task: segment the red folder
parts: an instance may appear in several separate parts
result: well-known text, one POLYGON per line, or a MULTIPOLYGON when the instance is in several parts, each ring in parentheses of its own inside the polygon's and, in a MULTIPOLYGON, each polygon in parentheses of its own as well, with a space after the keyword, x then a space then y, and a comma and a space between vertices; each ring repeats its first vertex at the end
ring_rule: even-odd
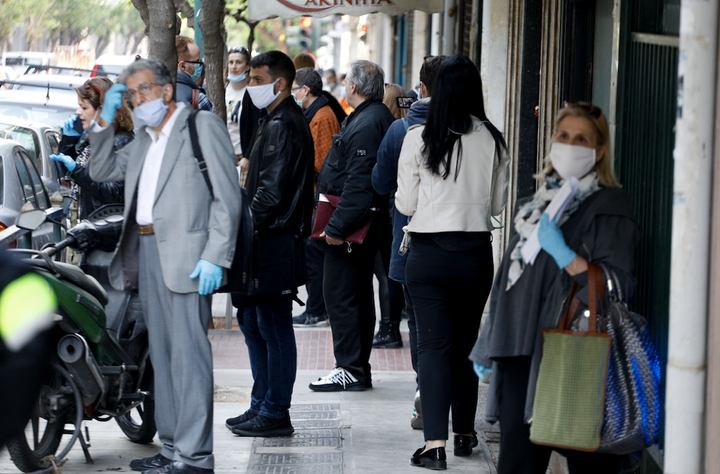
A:
MULTIPOLYGON (((325 237, 321 238, 319 234, 323 233, 340 200, 340 197, 330 195, 320 194, 319 197, 318 207, 316 213, 312 233, 310 238, 314 240, 325 240, 325 237)), ((371 208, 365 215, 362 220, 362 225, 344 239, 346 242, 362 244, 371 224, 376 211, 376 208, 371 208)))

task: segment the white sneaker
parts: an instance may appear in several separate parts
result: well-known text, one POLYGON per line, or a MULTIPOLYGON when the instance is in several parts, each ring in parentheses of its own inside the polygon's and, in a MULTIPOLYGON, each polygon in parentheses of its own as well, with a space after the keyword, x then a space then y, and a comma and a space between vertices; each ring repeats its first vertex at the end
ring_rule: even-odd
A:
POLYGON ((314 391, 328 392, 333 391, 364 391, 366 388, 365 383, 360 381, 346 370, 340 367, 336 367, 326 376, 320 378, 316 381, 309 384, 309 388, 314 391))

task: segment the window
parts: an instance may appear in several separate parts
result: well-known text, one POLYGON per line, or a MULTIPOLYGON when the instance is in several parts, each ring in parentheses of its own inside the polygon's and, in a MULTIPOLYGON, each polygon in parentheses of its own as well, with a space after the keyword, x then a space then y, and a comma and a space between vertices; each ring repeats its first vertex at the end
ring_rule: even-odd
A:
POLYGON ((25 202, 29 202, 33 207, 37 208, 33 183, 29 175, 28 170, 22 156, 20 154, 20 150, 16 148, 13 155, 14 157, 14 162, 22 188, 23 198, 25 202))
POLYGON ((16 141, 22 145, 28 152, 36 169, 40 172, 42 172, 42 159, 39 139, 36 133, 31 129, 15 125, 0 122, 0 138, 4 138, 16 141))
POLYGON ((36 198, 37 207, 41 209, 46 209, 50 207, 49 199, 48 197, 40 176, 37 170, 33 165, 28 155, 24 151, 20 151, 20 155, 23 157, 31 179, 36 198))
MULTIPOLYGON (((59 153, 59 145, 60 139, 59 135, 55 132, 48 129, 45 133, 47 141, 49 148, 49 154, 55 154, 59 153)), ((55 161, 49 161, 50 174, 49 178, 54 181, 58 179, 61 176, 63 176, 59 163, 55 161)))

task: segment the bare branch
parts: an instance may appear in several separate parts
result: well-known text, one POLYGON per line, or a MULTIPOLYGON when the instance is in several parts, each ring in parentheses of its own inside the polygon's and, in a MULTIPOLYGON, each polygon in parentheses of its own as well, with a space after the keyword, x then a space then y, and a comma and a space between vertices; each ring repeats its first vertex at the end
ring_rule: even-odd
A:
POLYGON ((145 35, 149 35, 150 25, 150 17, 148 7, 147 0, 131 0, 133 5, 138 11, 145 25, 145 35))

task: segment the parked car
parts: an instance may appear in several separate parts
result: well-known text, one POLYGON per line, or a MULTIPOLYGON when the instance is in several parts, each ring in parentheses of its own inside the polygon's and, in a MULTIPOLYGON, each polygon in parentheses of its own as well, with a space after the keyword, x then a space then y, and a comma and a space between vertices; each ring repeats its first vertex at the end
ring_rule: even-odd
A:
POLYGON ((70 96, 76 99, 77 95, 75 89, 83 85, 89 78, 78 76, 63 74, 43 74, 25 74, 19 77, 11 84, 10 89, 15 90, 21 90, 38 91, 47 94, 49 88, 51 95, 65 95, 70 96))
MULTIPOLYGON (((26 149, 19 143, 13 140, 0 139, 0 231, 14 224, 21 211, 32 209, 48 209, 51 205, 49 195, 26 149)), ((45 223, 38 232, 33 233, 32 248, 39 248, 46 243, 53 241, 53 226, 49 223, 45 223)))
POLYGON ((119 75, 125 67, 132 63, 135 59, 135 55, 102 55, 96 59, 96 63, 93 69, 95 73, 91 74, 91 77, 103 73, 112 79, 115 76, 119 75))
POLYGON ((54 64, 55 57, 55 53, 41 52, 15 51, 13 52, 4 52, 2 55, 2 65, 12 67, 16 74, 19 75, 24 74, 28 66, 35 65, 50 65, 54 64))
POLYGON ((16 90, 6 90, 0 89, 0 115, 12 116, 49 125, 60 130, 64 122, 70 115, 74 114, 78 106, 77 95, 73 92, 73 96, 58 94, 55 89, 51 89, 48 97, 48 91, 16 90))
POLYGON ((70 194, 70 187, 61 185, 60 179, 65 173, 60 164, 49 159, 49 155, 57 153, 61 137, 57 130, 48 125, 9 116, 0 115, 0 138, 11 139, 21 144, 27 151, 36 169, 40 174, 44 184, 51 197, 56 191, 65 196, 70 194))

